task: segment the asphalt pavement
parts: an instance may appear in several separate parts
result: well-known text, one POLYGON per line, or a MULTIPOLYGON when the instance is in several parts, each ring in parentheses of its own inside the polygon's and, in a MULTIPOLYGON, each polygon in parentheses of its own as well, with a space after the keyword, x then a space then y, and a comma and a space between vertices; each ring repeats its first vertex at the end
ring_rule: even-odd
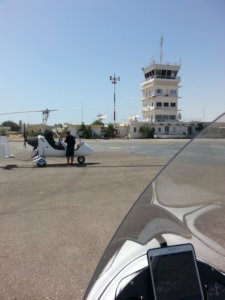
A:
POLYGON ((16 156, 12 158, 0 158, 0 254, 0 299, 26 300, 61 299, 82 299, 85 291, 93 273, 109 241, 131 206, 146 186, 175 153, 185 144, 188 140, 91 140, 87 142, 97 151, 91 156, 86 158, 86 164, 82 167, 77 164, 67 167, 65 158, 48 158, 46 168, 38 168, 30 158, 31 147, 24 148, 23 143, 15 142, 10 142, 10 151, 16 156))

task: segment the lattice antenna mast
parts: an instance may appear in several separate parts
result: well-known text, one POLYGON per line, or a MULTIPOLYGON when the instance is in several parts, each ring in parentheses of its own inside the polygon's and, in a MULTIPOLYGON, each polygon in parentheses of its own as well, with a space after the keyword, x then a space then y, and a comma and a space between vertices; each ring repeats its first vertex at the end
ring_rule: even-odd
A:
POLYGON ((160 64, 162 64, 163 50, 163 36, 161 36, 160 43, 160 64))

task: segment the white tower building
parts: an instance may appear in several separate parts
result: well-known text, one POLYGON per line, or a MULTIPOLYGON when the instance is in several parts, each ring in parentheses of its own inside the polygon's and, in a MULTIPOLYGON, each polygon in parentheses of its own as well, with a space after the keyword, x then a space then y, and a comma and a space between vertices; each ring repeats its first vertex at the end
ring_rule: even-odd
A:
POLYGON ((199 125, 194 122, 183 122, 181 119, 181 115, 178 108, 178 101, 179 99, 178 92, 180 81, 180 76, 178 76, 180 68, 180 64, 162 63, 162 55, 163 37, 161 37, 161 44, 160 60, 159 64, 154 61, 149 65, 142 69, 144 74, 144 80, 141 84, 142 98, 142 109, 143 119, 141 122, 130 120, 129 137, 131 138, 148 137, 143 129, 154 129, 154 137, 192 137, 196 132, 196 127, 199 125))
POLYGON ((165 123, 177 122, 179 118, 178 111, 178 85, 181 79, 177 75, 181 65, 172 64, 161 64, 152 63, 152 64, 144 68, 143 69, 145 80, 141 85, 143 95, 142 102, 143 121, 147 122, 156 123, 156 122, 165 123))

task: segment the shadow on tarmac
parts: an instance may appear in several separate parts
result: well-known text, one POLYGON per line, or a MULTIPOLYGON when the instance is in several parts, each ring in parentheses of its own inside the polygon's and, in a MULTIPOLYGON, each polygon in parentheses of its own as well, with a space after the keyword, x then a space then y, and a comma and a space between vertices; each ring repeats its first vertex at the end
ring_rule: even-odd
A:
POLYGON ((7 170, 20 169, 39 168, 37 169, 54 168, 66 168, 70 169, 71 168, 75 168, 92 167, 96 166, 99 168, 140 168, 159 167, 163 167, 166 165, 160 164, 142 165, 102 165, 99 163, 87 163, 82 165, 80 164, 67 165, 58 163, 56 164, 47 164, 47 166, 43 167, 39 167, 34 165, 32 166, 19 166, 15 164, 10 164, 5 166, 1 166, 0 169, 7 170))
POLYGON ((18 168, 18 166, 14 164, 10 164, 12 165, 7 165, 3 167, 0 167, 1 168, 5 170, 11 170, 17 168, 18 168))

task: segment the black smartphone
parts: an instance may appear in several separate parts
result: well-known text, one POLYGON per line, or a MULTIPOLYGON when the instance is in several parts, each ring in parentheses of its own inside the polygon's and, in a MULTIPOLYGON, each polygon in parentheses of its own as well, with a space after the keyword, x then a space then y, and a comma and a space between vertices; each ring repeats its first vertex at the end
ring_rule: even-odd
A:
POLYGON ((160 300, 200 300, 204 299, 203 293, 198 270, 194 248, 191 244, 183 244, 181 245, 171 246, 160 248, 150 249, 147 253, 153 289, 155 299, 160 300))

